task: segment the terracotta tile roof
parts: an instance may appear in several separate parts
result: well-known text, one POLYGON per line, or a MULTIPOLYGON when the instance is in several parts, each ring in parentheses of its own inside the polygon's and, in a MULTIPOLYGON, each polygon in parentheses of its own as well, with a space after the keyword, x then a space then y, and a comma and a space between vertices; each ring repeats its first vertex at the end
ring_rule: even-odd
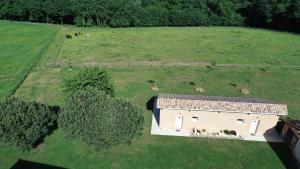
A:
POLYGON ((287 106, 283 104, 276 104, 266 100, 251 98, 232 97, 210 96, 184 95, 166 94, 159 94, 157 101, 157 107, 165 109, 176 109, 191 110, 214 111, 226 112, 245 113, 271 114, 280 115, 287 115, 288 113, 287 106))

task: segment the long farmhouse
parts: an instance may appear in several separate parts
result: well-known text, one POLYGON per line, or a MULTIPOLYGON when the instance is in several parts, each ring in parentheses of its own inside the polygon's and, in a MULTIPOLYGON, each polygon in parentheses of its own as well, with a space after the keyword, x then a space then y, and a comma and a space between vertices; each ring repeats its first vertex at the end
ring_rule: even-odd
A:
POLYGON ((199 96, 193 95, 160 94, 157 99, 156 106, 159 111, 159 128, 162 130, 171 130, 179 132, 194 133, 194 134, 203 133, 214 135, 221 135, 225 133, 229 135, 231 134, 238 137, 257 136, 262 136, 269 130, 273 130, 278 121, 279 116, 286 116, 288 113, 287 106, 283 104, 276 104, 266 100, 234 97, 199 96))

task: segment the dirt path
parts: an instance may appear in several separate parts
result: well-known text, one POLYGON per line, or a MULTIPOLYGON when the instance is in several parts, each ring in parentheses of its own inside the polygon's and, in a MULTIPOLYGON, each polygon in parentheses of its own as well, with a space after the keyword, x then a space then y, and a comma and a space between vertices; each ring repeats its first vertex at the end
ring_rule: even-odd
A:
POLYGON ((226 68, 273 68, 294 69, 300 69, 300 65, 278 65, 258 64, 221 64, 211 65, 210 63, 204 62, 195 62, 191 63, 187 62, 163 62, 159 61, 155 62, 145 61, 135 61, 133 62, 108 62, 104 63, 90 62, 82 62, 63 64, 58 63, 54 64, 49 64, 43 67, 40 67, 40 69, 58 68, 79 67, 98 66, 111 68, 118 67, 122 68, 123 67, 174 67, 181 66, 186 67, 184 66, 193 67, 205 67, 226 68))

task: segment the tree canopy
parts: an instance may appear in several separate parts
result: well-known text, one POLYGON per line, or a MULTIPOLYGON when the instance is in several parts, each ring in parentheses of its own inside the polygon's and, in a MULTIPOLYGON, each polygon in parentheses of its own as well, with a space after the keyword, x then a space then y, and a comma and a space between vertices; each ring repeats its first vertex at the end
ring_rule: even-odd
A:
POLYGON ((43 137, 55 127, 56 123, 57 115, 55 109, 46 105, 35 102, 25 102, 20 100, 16 98, 9 98, 4 102, 0 104, 0 141, 6 143, 11 144, 22 150, 26 151, 31 149, 35 147, 43 137))
POLYGON ((207 26, 211 25, 236 26, 249 26, 273 28, 300 32, 300 0, 1 0, 0 5, 0 18, 6 19, 39 22, 64 23, 75 24, 79 26, 104 26, 117 27, 140 26, 207 26))
POLYGON ((121 143, 129 143, 132 139, 135 136, 139 133, 143 126, 143 118, 142 111, 130 102, 120 99, 113 98, 103 92, 98 90, 95 88, 87 88, 84 90, 79 90, 70 94, 62 111, 59 118, 59 124, 60 126, 68 136, 79 139, 85 142, 89 145, 97 149, 106 148, 121 143))

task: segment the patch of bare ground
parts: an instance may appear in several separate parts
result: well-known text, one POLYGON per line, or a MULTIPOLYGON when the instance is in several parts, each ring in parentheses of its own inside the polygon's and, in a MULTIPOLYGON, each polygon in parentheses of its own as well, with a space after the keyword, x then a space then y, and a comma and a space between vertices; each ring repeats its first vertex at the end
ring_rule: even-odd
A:
POLYGON ((201 87, 197 87, 196 90, 198 92, 203 93, 205 90, 201 87))

